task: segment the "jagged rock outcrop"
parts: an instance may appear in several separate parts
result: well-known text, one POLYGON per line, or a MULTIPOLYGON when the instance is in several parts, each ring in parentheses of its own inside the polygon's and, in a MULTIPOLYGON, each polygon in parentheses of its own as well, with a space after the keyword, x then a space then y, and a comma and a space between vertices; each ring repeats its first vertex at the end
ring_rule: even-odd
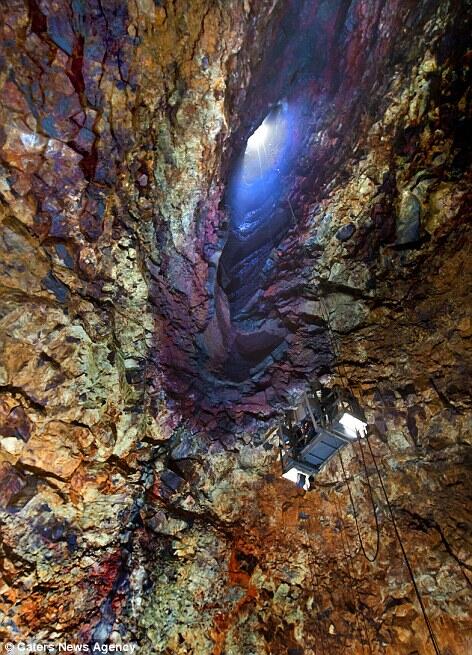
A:
POLYGON ((341 653, 404 655, 434 653, 399 547, 371 453, 357 446, 342 453, 366 553, 375 552, 377 535, 368 484, 370 480, 380 533, 378 558, 371 564, 362 558, 350 495, 339 460, 333 460, 306 493, 279 477, 277 443, 266 432, 292 392, 317 374, 329 384, 350 384, 367 410, 373 452, 442 655, 464 655, 470 647, 470 419, 470 188, 470 2, 230 1, 161 2, 16 0, 5 6, 2 27, 1 123, 0 408, 0 639, 138 645, 140 652, 222 655, 341 653), (229 191, 250 133, 281 102, 293 108, 289 163, 251 216, 250 240, 239 229, 229 191))

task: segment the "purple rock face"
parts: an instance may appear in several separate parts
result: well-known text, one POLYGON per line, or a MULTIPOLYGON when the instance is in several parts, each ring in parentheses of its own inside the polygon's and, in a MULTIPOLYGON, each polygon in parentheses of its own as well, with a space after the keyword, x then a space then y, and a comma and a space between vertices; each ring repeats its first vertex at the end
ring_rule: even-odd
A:
POLYGON ((22 475, 15 470, 14 467, 6 463, 2 463, 0 470, 0 501, 2 509, 7 509, 16 496, 18 495, 25 486, 25 483, 22 475))
MULTIPOLYGON (((243 94, 231 80, 229 85, 233 113, 239 119, 222 159, 222 179, 228 181, 223 203, 224 219, 213 247, 204 239, 202 256, 209 266, 187 270, 179 265, 168 282, 190 298, 198 286, 200 300, 207 308, 207 316, 193 320, 193 310, 182 297, 166 314, 181 317, 168 323, 170 356, 161 361, 167 369, 166 377, 171 391, 195 419, 194 406, 232 413, 227 401, 220 404, 220 390, 227 383, 235 393, 235 408, 261 392, 267 395, 261 407, 261 416, 271 415, 286 399, 286 392, 312 375, 322 375, 331 369, 334 354, 327 331, 325 310, 315 301, 324 293, 312 274, 322 252, 315 238, 306 236, 315 230, 313 218, 325 193, 326 180, 339 175, 360 124, 365 135, 372 125, 389 80, 388 74, 381 82, 369 62, 382 61, 387 69, 405 56, 400 45, 385 35, 399 31, 406 9, 397 2, 395 11, 382 13, 382 4, 319 3, 290 1, 274 16, 264 42, 262 58, 253 64, 251 80, 243 94), (310 306, 309 313, 299 309, 310 306)), ((356 260, 362 260, 364 250, 375 259, 375 249, 395 238, 389 209, 388 174, 385 175, 385 194, 381 195, 374 219, 375 229, 366 240, 362 230, 355 239, 356 226, 350 221, 338 229, 335 237, 356 251, 356 260)), ((418 225, 405 217, 398 228, 408 244, 418 237, 418 225)), ((426 21, 434 6, 426 1, 417 8, 417 22, 426 21)), ((208 205, 200 209, 203 223, 213 219, 214 213, 208 205)), ((358 295, 345 284, 338 289, 358 295)), ((330 283, 332 292, 336 291, 336 283, 330 283)))

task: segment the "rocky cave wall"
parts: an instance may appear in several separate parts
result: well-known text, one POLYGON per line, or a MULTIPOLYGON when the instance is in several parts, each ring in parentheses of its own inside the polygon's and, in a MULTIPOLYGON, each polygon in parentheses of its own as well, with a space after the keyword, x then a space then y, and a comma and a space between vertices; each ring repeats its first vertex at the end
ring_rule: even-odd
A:
MULTIPOLYGON (((1 638, 137 643, 142 652, 212 655, 378 653, 401 655, 433 652, 398 546, 370 453, 365 454, 381 533, 379 557, 370 565, 360 552, 348 491, 338 460, 332 461, 307 494, 279 477, 276 446, 265 433, 290 392, 318 373, 334 384, 348 379, 366 408, 374 451, 442 654, 466 654, 471 647, 470 606, 470 389, 470 190, 469 3, 461 2, 153 2, 17 0, 5 7, 2 29, 2 94, 1 433, 1 638), (218 280, 219 259, 230 238, 231 218, 224 190, 250 133, 282 97, 301 107, 294 164, 283 178, 284 196, 273 210, 290 216, 269 256, 252 251, 264 270, 242 323, 232 322, 218 280), (244 359, 244 379, 234 379, 229 363, 244 359), (261 347, 277 334, 282 339, 270 354, 261 347)), ((374 552, 376 535, 360 446, 342 453, 368 554, 374 552)))

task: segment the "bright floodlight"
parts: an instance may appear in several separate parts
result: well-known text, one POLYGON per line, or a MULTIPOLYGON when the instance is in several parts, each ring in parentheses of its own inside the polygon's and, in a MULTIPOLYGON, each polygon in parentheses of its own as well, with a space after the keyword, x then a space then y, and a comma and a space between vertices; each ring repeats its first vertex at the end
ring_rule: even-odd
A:
POLYGON ((354 416, 346 412, 342 416, 339 421, 343 426, 348 434, 354 438, 357 436, 357 432, 361 436, 365 435, 367 424, 354 416))
POLYGON ((267 139, 269 134, 269 127, 265 119, 261 124, 250 137, 247 142, 247 149, 258 149, 263 146, 267 139))
POLYGON ((299 476, 304 476, 305 480, 303 487, 307 491, 310 487, 310 485, 307 474, 300 471, 295 467, 293 467, 281 475, 286 479, 287 479, 296 484, 298 484, 299 480, 299 476))

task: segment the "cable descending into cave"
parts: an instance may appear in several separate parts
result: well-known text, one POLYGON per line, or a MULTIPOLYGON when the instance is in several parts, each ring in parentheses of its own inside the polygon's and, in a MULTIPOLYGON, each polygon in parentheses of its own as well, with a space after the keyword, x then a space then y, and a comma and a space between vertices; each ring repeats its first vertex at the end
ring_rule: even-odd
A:
MULTIPOLYGON (((358 585, 354 583, 354 578, 351 566, 353 559, 351 551, 349 547, 348 540, 344 538, 344 534, 345 530, 344 523, 341 518, 341 514, 339 506, 339 502, 337 497, 335 494, 335 503, 336 513, 340 526, 341 541, 343 547, 343 551, 346 563, 346 570, 351 583, 352 588, 355 590, 357 602, 356 603, 356 625, 358 625, 357 618, 357 614, 360 614, 364 627, 364 631, 369 647, 370 654, 373 655, 373 651, 367 624, 366 618, 361 608, 361 600, 358 585)), ((364 647, 363 643, 363 651, 365 652, 364 647)), ((361 634, 360 629, 358 634, 361 634)))
POLYGON ((341 368, 341 361, 340 352, 337 345, 333 330, 331 326, 329 315, 329 311, 323 297, 320 295, 320 305, 324 313, 328 336, 334 357, 334 365, 337 370, 340 379, 343 385, 345 385, 354 397, 354 393, 351 384, 346 372, 346 368, 344 366, 344 374, 341 368))
POLYGON ((263 174, 262 169, 262 163, 260 153, 260 149, 258 145, 257 148, 258 159, 259 163, 260 173, 261 178, 263 174))
MULTIPOLYGON (((376 529, 376 544, 373 556, 369 556, 366 551, 361 534, 358 520, 358 516, 354 501, 353 496, 342 458, 341 452, 339 450, 338 454, 342 469, 344 482, 347 486, 354 517, 358 538, 362 553, 366 560, 372 563, 377 559, 380 548, 380 528, 377 513, 377 509, 374 502, 372 489, 369 476, 368 474, 363 451, 361 446, 363 457, 363 463, 368 483, 369 493, 371 501, 374 517, 376 529)), ((360 444, 359 437, 358 440, 360 444)))
MULTIPOLYGON (((411 580, 423 615, 424 620, 427 626, 431 641, 433 645, 436 655, 441 655, 441 651, 425 608, 423 600, 415 579, 414 574, 401 538, 396 522, 392 507, 374 454, 371 445, 369 431, 367 431, 366 436, 367 444, 375 467, 391 518, 391 522, 405 562, 411 580)), ((362 390, 360 392, 362 399, 362 390)), ((384 398, 381 393, 382 400, 384 398)))
MULTIPOLYGON (((352 494, 350 485, 346 473, 342 456, 340 450, 338 453, 343 473, 344 481, 347 486, 354 517, 358 538, 363 555, 368 562, 372 563, 377 559, 380 548, 380 526, 371 483, 366 463, 365 456, 359 432, 356 429, 357 439, 361 453, 364 471, 368 486, 372 509, 375 523, 376 535, 376 544, 373 556, 369 556, 364 545, 358 521, 358 517, 352 494)), ((330 324, 329 315, 324 300, 320 296, 320 303, 324 310, 327 329, 335 359, 335 366, 338 370, 338 375, 344 385, 343 376, 341 370, 339 353, 332 329, 330 324)), ((350 390, 353 397, 355 397, 347 376, 345 371, 346 385, 350 390)))
MULTIPOLYGON (((408 557, 405 549, 398 529, 393 511, 378 465, 370 443, 368 430, 366 433, 366 439, 368 446, 386 502, 390 515, 396 538, 398 542, 414 589, 436 655, 442 655, 441 651, 428 616, 426 610, 421 593, 419 589, 408 557)), ((335 356, 335 364, 338 368, 339 375, 342 380, 336 345, 332 332, 328 315, 325 308, 327 329, 332 344, 333 352, 335 356)), ((357 517, 354 506, 352 502, 352 497, 345 470, 341 454, 339 451, 339 456, 345 480, 347 484, 353 508, 356 525, 358 529, 357 517)), ((374 511, 379 539, 380 535, 376 513, 374 511)), ((348 383, 348 387, 354 396, 349 380, 346 375, 348 383)), ((361 541, 363 553, 369 561, 373 562, 367 557, 361 541)), ((320 303, 324 308, 325 306, 322 298, 320 298, 320 303)), ((369 489, 371 488, 368 475, 369 489)), ((377 551, 374 560, 377 557, 378 549, 377 551)), ((360 442, 359 435, 357 440, 360 442)), ((359 539, 360 533, 358 528, 359 539)), ((363 457, 365 466, 365 460, 363 457)))
MULTIPOLYGON (((441 541, 446 551, 450 556, 458 565, 465 580, 468 585, 472 588, 472 583, 467 574, 465 569, 465 565, 454 552, 451 547, 447 540, 441 527, 435 520, 433 528, 436 529, 440 535, 441 541)), ((469 567, 466 568, 469 570, 469 567)))
POLYGON ((378 476, 390 515, 392 524, 410 577, 427 627, 429 632, 430 638, 434 648, 436 655, 441 655, 441 651, 438 644, 421 595, 408 557, 400 536, 391 504, 374 454, 370 443, 369 434, 366 434, 366 439, 378 476))
POLYGON ((290 197, 287 197, 287 200, 290 208, 291 214, 295 224, 296 224, 296 218, 293 209, 290 199, 290 197))
MULTIPOLYGON (((305 528, 305 533, 306 539, 305 543, 308 553, 308 559, 312 587, 317 592, 321 600, 322 598, 320 588, 315 571, 315 561, 313 548, 311 546, 311 538, 310 540, 311 529, 309 530, 311 519, 308 518, 305 528)), ((322 650, 323 655, 329 655, 325 640, 322 622, 320 621, 320 626, 318 632, 319 632, 322 650)))
MULTIPOLYGON (((447 541, 445 536, 440 526, 434 521, 435 525, 433 526, 438 532, 440 536, 442 542, 446 551, 450 556, 457 564, 460 569, 462 574, 468 585, 468 586, 472 588, 472 582, 469 578, 467 574, 465 569, 464 564, 454 552, 451 547, 447 541)), ((376 387, 385 408, 394 408, 394 404, 391 405, 387 403, 380 387, 376 387)), ((362 391, 360 390, 361 398, 362 396, 362 391)))

